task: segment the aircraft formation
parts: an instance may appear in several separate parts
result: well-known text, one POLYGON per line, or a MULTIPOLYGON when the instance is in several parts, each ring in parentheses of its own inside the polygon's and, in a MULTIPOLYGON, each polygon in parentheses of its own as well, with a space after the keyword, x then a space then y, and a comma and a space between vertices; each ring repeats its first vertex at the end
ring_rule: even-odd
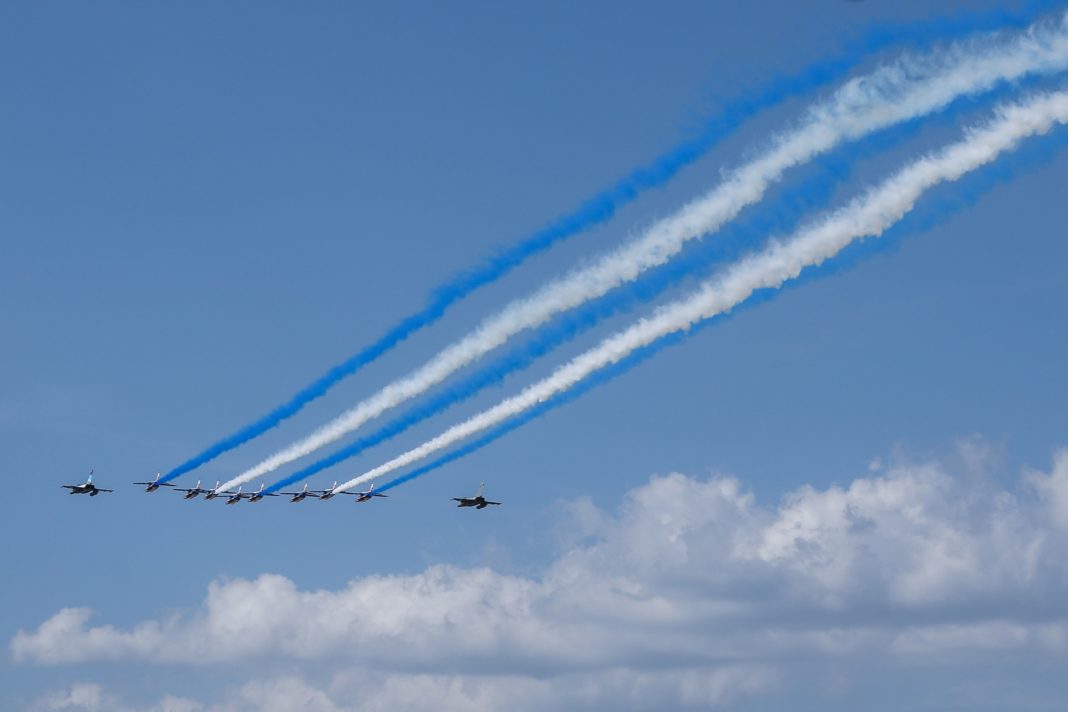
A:
MULTIPOLYGON (((203 500, 224 499, 229 506, 244 500, 256 502, 268 497, 288 496, 290 503, 296 503, 308 498, 323 500, 329 500, 338 495, 353 495, 357 503, 368 502, 375 498, 385 498, 389 495, 374 491, 374 482, 364 491, 339 490, 337 480, 329 489, 313 490, 306 483, 302 490, 294 492, 266 492, 264 483, 257 491, 243 492, 240 485, 236 491, 222 490, 218 481, 213 488, 203 488, 199 479, 193 488, 177 488, 172 483, 160 482, 161 473, 157 473, 154 480, 146 482, 136 482, 132 484, 146 487, 144 491, 150 493, 158 490, 162 487, 172 487, 174 492, 183 493, 183 499, 192 500, 203 494, 203 500)), ((490 505, 500 505, 500 502, 486 500, 483 494, 485 483, 481 483, 474 497, 455 497, 451 500, 458 502, 458 507, 473 507, 477 509, 483 509, 490 505)), ((92 482, 94 471, 92 469, 85 483, 60 486, 69 490, 69 494, 87 494, 94 497, 101 493, 111 493, 115 490, 99 488, 92 482)))

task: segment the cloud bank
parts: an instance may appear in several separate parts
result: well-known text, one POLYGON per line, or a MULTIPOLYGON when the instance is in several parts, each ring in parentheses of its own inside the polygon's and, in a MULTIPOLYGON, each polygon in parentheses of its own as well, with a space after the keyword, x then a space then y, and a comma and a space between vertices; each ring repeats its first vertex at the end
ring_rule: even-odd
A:
MULTIPOLYGON (((778 690, 798 667, 821 663, 842 671, 862 662, 935 666, 1032 657, 1064 661, 1068 648, 1068 450, 1061 450, 1048 472, 1026 472, 1010 486, 939 462, 905 463, 883 468, 842 486, 798 488, 773 505, 761 504, 735 476, 659 475, 629 493, 616 513, 607 513, 585 500, 570 504, 574 530, 585 543, 567 548, 538 576, 509 575, 489 569, 437 565, 415 575, 367 576, 336 590, 301 590, 288 578, 274 574, 211 583, 200 609, 144 622, 128 629, 92 624, 88 608, 63 608, 33 631, 20 631, 9 644, 14 662, 48 665, 111 661, 230 666, 280 661, 330 672, 316 683, 293 676, 248 683, 212 705, 172 699, 190 709, 436 709, 440 710, 705 708, 778 690)), ((103 692, 81 688, 82 699, 101 699, 103 692)))

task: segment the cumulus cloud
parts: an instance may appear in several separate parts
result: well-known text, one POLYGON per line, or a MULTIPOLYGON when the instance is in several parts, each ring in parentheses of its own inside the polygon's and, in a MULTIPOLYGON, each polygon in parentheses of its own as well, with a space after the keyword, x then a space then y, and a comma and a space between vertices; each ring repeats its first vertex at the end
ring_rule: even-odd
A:
POLYGON ((1068 530, 1068 449, 1061 449, 1055 457, 1054 464, 1051 472, 1047 474, 1039 473, 1031 473, 1027 479, 1040 493, 1046 505, 1047 514, 1058 528, 1062 530, 1068 530))
POLYGON ((83 710, 87 712, 92 712, 110 708, 103 705, 115 705, 114 700, 106 695, 101 685, 90 683, 77 683, 66 689, 53 691, 43 696, 33 705, 32 709, 41 711, 70 710, 83 710))
POLYGON ((146 712, 330 712, 494 712, 505 709, 517 711, 661 709, 665 704, 701 710, 730 703, 739 697, 771 689, 777 682, 776 674, 765 665, 732 665, 706 669, 640 671, 619 669, 546 678, 515 675, 451 675, 411 673, 377 674, 365 669, 348 669, 336 674, 331 682, 321 685, 293 675, 250 681, 229 691, 218 702, 206 703, 170 696, 148 706, 130 706, 98 685, 79 685, 43 696, 31 712, 69 711, 146 712))
POLYGON ((204 706, 196 701, 167 694, 157 703, 148 707, 129 707, 123 704, 118 696, 107 692, 102 686, 96 683, 76 683, 67 688, 48 692, 29 706, 30 712, 136 712, 204 712, 204 706))
POLYGON ((433 566, 416 575, 363 577, 338 590, 302 590, 280 574, 213 582, 198 609, 125 628, 93 624, 88 608, 64 608, 32 631, 20 631, 10 643, 15 662, 49 664, 135 659, 169 663, 222 664, 269 660, 307 661, 340 672, 330 685, 314 685, 294 676, 245 686, 214 710, 277 709, 420 709, 433 703, 435 710, 647 708, 659 701, 678 707, 705 707, 770 689, 798 661, 867 659, 954 661, 1028 653, 1062 658, 1068 638, 1068 450, 1057 454, 1051 471, 1027 473, 1009 489, 975 473, 976 448, 969 446, 958 472, 941 462, 886 464, 844 486, 798 488, 773 505, 761 504, 735 476, 657 476, 629 493, 616 513, 604 512, 585 500, 573 510, 577 525, 570 546, 537 577, 507 575, 485 568, 433 566))

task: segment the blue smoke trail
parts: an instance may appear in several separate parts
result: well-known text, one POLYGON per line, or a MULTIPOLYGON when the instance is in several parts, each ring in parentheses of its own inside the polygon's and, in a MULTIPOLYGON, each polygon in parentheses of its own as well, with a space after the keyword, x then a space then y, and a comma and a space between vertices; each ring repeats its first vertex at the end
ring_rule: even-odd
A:
POLYGON ((653 270, 635 283, 614 291, 564 314, 523 344, 454 385, 447 387, 424 403, 413 408, 371 434, 361 437, 327 456, 270 485, 265 491, 274 492, 357 455, 468 398, 488 387, 502 383, 507 376, 525 368, 541 357, 607 318, 653 299, 685 278, 701 274, 711 265, 733 259, 767 235, 777 231, 772 225, 794 224, 809 209, 829 199, 835 187, 848 176, 848 168, 844 161, 829 163, 819 176, 784 199, 785 208, 778 205, 750 225, 730 225, 720 230, 715 240, 701 241, 683 257, 653 270))
POLYGON ((635 200, 642 192, 664 184, 682 169, 697 160, 747 118, 790 97, 800 95, 841 78, 871 53, 899 44, 919 45, 936 40, 948 41, 975 32, 1028 26, 1035 16, 1057 5, 1049 0, 1038 0, 1028 4, 1024 12, 995 11, 952 18, 941 18, 900 27, 871 30, 864 38, 851 44, 839 57, 814 65, 794 75, 773 81, 768 87, 734 101, 703 126, 697 136, 673 148, 580 205, 576 210, 563 216, 480 265, 459 274, 432 292, 425 307, 403 319, 375 342, 328 371, 274 410, 221 440, 169 471, 160 481, 168 482, 251 440, 299 412, 304 406, 324 395, 334 385, 387 352, 424 327, 438 320, 452 304, 502 277, 529 258, 564 240, 611 218, 617 209, 635 200))
MULTIPOLYGON (((860 157, 866 157, 897 144, 914 135, 921 126, 933 119, 914 119, 846 146, 814 162, 813 169, 819 172, 799 187, 789 188, 776 199, 765 201, 745 223, 731 223, 720 229, 713 240, 698 240, 680 257, 649 272, 637 281, 564 314, 525 343, 385 425, 376 431, 360 438, 319 460, 270 485, 265 491, 275 492, 353 457, 442 412, 488 387, 501 384, 508 376, 525 368, 539 358, 610 317, 652 300, 687 279, 705 275, 710 266, 733 261, 761 243, 767 236, 793 233, 803 216, 814 208, 827 202, 836 188, 849 178, 851 165, 860 157)), ((949 122, 965 111, 997 101, 1016 89, 1008 86, 983 96, 958 99, 933 120, 949 122)), ((1020 83, 1024 86, 1041 83, 1040 79, 1020 83)))
POLYGON ((951 217, 962 208, 974 204, 980 195, 1003 183, 1020 172, 1050 160, 1053 155, 1068 146, 1068 135, 1060 130, 1052 140, 1037 139, 1041 146, 1034 146, 1019 157, 1014 156, 988 170, 981 170, 973 177, 964 177, 960 187, 914 218, 904 220, 875 240, 860 240, 844 251, 841 259, 831 259, 822 267, 804 271, 798 279, 777 288, 761 289, 731 312, 718 315, 697 323, 688 331, 669 334, 646 346, 634 351, 622 360, 598 371, 570 389, 553 397, 489 430, 480 437, 379 487, 377 492, 385 492, 467 456, 501 438, 508 433, 620 376, 662 350, 680 343, 691 335, 777 297, 787 291, 837 272, 878 251, 868 247, 883 241, 898 242, 909 234, 926 231, 951 217))
POLYGON ((907 235, 929 230, 948 219, 962 209, 973 205, 981 196, 1025 170, 1030 170, 1051 160, 1053 156, 1068 147, 1068 132, 1056 131, 1048 135, 1036 137, 1001 161, 962 178, 957 184, 934 189, 935 197, 931 204, 922 210, 909 215, 878 238, 859 240, 822 265, 806 269, 799 277, 779 288, 768 288, 757 291, 747 300, 730 311, 699 322, 687 331, 673 333, 633 352, 618 362, 593 374, 573 387, 494 427, 478 438, 377 488, 379 492, 387 491, 464 457, 488 445, 512 431, 571 401, 625 373, 662 350, 679 343, 693 334, 769 301, 788 291, 839 272, 878 252, 894 247, 907 235))

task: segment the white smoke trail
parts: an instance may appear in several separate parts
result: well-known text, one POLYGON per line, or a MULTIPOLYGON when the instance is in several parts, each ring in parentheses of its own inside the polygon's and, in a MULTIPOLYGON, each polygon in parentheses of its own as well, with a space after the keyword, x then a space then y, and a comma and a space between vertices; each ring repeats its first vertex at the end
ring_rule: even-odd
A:
POLYGON ((766 151, 730 174, 708 194, 652 226, 644 235, 591 265, 546 285, 531 297, 514 302, 414 372, 394 382, 303 439, 274 454, 224 484, 229 489, 259 477, 343 437, 380 414, 442 382, 446 377, 506 342, 513 335, 543 323, 556 314, 575 307, 638 277, 644 271, 667 262, 690 241, 717 229, 764 195, 769 185, 780 178, 784 172, 848 140, 939 110, 961 96, 984 92, 1002 82, 1016 80, 1029 74, 1058 72, 1068 68, 1068 12, 1054 22, 1040 23, 1006 41, 1002 35, 990 35, 921 56, 908 55, 851 81, 807 111, 798 128, 778 137, 766 151))
POLYGON ((449 429, 442 434, 384 464, 336 487, 335 491, 345 490, 414 462, 471 435, 498 424, 574 386, 584 378, 669 334, 687 330, 697 323, 732 309, 761 288, 776 288, 799 275, 806 268, 821 264, 858 238, 878 236, 908 213, 924 191, 938 184, 951 181, 996 159, 1000 154, 1015 147, 1024 138, 1049 131, 1054 124, 1068 123, 1068 91, 1041 95, 1027 103, 1000 108, 995 119, 984 127, 970 130, 962 141, 913 162, 888 180, 813 226, 804 228, 786 242, 773 242, 768 249, 737 262, 688 298, 670 305, 568 362, 550 376, 524 389, 521 393, 449 429))

